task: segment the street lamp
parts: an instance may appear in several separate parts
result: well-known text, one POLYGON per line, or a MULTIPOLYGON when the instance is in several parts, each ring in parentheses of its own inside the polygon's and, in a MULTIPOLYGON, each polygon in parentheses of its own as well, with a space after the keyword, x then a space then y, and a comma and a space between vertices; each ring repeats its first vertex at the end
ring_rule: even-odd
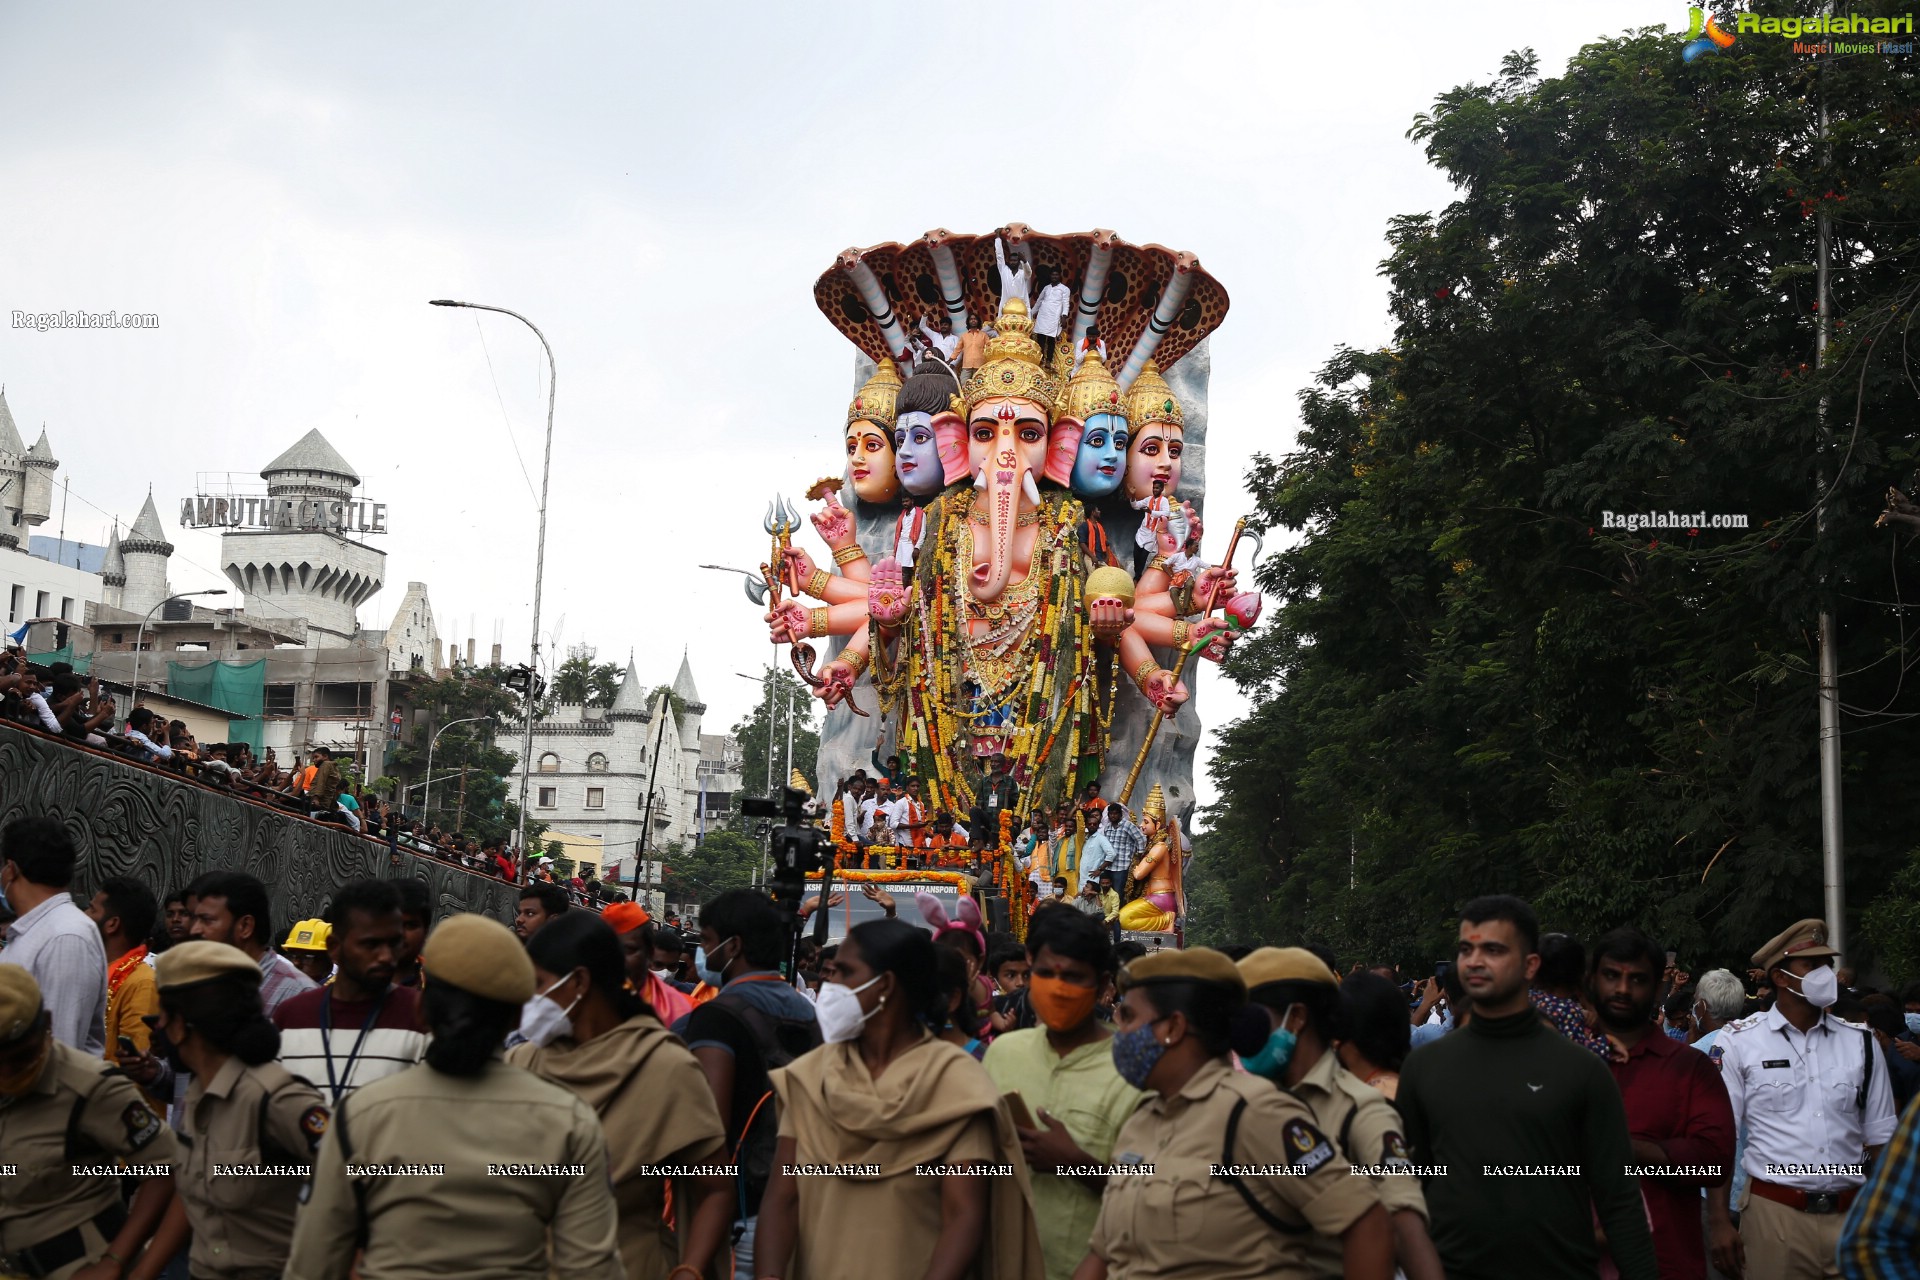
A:
MULTIPOLYGON (((541 341, 549 362, 549 399, 537 537, 530 667, 537 672, 540 643, 540 623, 553 425, 557 372, 551 347, 538 327, 521 314, 506 308, 447 299, 430 300, 430 305, 485 310, 507 315, 527 325, 541 341)), ((523 738, 517 839, 523 880, 529 875, 530 868, 525 837, 529 791, 535 703, 533 683, 530 679, 524 711, 525 726, 523 738)))
POLYGON ((457 725, 493 719, 491 714, 452 721, 436 730, 430 739, 427 769, 426 789, 423 798, 423 821, 430 820, 430 809, 431 787, 433 779, 433 756, 438 737, 448 729, 457 725))
POLYGON ((138 698, 140 665, 145 631, 154 614, 171 601, 203 596, 227 595, 226 589, 215 588, 171 595, 156 603, 146 614, 137 633, 130 703, 137 704, 138 698))

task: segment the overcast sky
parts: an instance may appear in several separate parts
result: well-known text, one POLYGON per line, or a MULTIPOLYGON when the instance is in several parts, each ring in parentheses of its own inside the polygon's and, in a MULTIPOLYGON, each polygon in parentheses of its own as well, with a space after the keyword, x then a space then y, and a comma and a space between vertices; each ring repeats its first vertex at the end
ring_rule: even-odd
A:
MULTIPOLYGON (((176 530, 179 504, 203 472, 252 473, 315 426, 363 475, 363 498, 389 503, 388 587, 361 611, 362 626, 386 627, 410 579, 428 583, 444 640, 504 636, 509 661, 524 658, 529 630, 545 367, 534 337, 511 319, 426 307, 444 296, 513 307, 543 326, 560 365, 543 628, 558 650, 582 641, 665 682, 688 644, 712 729, 732 724, 754 700, 767 637, 737 578, 697 569, 699 562, 757 564, 766 499, 837 471, 853 349, 814 309, 810 285, 843 248, 1022 221, 1045 233, 1112 227, 1126 240, 1192 250, 1231 293, 1232 310, 1213 340, 1208 514, 1219 531, 1249 507, 1239 478, 1254 451, 1286 451, 1297 422, 1294 396, 1338 344, 1377 346, 1390 337, 1378 269, 1388 217, 1443 206, 1450 192, 1404 131, 1449 86, 1491 77, 1505 51, 1531 45, 1551 73, 1585 42, 1638 25, 1685 26, 1683 0, 1553 3, 1384 0, 1369 6, 1281 3, 694 4, 5 5, 0 22, 0 381, 29 444, 44 422, 71 490, 67 537, 103 542, 112 514, 129 524, 151 485, 175 544, 174 589, 219 585, 217 536, 176 530), (13 309, 157 312, 157 330, 34 332, 9 326, 13 309)), ((1209 668, 1210 728, 1244 705, 1209 668)))

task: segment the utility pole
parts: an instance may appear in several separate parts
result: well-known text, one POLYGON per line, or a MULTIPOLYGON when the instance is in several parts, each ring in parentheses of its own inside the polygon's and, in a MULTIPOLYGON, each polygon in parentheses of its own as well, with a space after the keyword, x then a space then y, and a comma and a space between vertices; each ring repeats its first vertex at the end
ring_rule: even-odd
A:
MULTIPOLYGON (((1830 576, 1823 572, 1818 627, 1819 754, 1824 905, 1829 945, 1845 954, 1845 895, 1837 625, 1832 598, 1830 576)), ((1830 283, 1831 229, 1828 200, 1818 204, 1816 281, 1817 313, 1815 344, 1816 368, 1824 370, 1829 342, 1831 302, 1830 283)), ((1838 478, 1831 470, 1832 437, 1829 422, 1829 396, 1823 386, 1817 407, 1820 490, 1816 510, 1816 537, 1825 537, 1829 520, 1828 503, 1838 478)), ((1828 58, 1820 58, 1818 124, 1822 169, 1831 172, 1832 152, 1825 87, 1828 58)))
POLYGON ((460 784, 457 801, 455 833, 464 829, 464 802, 467 786, 469 765, 463 763, 461 770, 460 784))
MULTIPOLYGON (((638 899, 642 874, 645 874, 646 892, 650 894, 652 887, 651 870, 647 852, 651 831, 657 779, 666 722, 672 711, 671 696, 663 692, 660 699, 659 719, 653 756, 648 771, 648 789, 643 816, 643 826, 636 852, 636 865, 632 887, 638 899)), ((643 905, 648 899, 641 898, 643 905)))
POLYGON ((790 779, 794 768, 792 755, 793 749, 794 719, 794 691, 789 685, 788 692, 787 719, 787 735, 785 761, 786 771, 785 776, 790 779))

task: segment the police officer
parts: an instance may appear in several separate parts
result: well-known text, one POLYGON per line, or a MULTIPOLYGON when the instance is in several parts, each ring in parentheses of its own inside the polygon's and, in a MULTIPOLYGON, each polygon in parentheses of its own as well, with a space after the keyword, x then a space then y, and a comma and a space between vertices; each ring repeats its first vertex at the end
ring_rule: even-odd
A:
POLYGON ((98 1056, 56 1042, 38 984, 22 966, 0 963, 0 1276, 53 1280, 112 1280, 120 1275, 154 1233, 173 1194, 170 1167, 179 1152, 174 1135, 144 1101, 135 1085, 98 1056), (119 1160, 128 1161, 138 1184, 130 1207, 123 1203, 119 1160))
POLYGON ((473 913, 449 918, 430 935, 423 950, 423 1009, 432 1037, 422 1063, 364 1086, 342 1099, 320 1151, 294 1234, 286 1280, 344 1280, 353 1271, 357 1241, 365 1247, 356 1273, 364 1280, 384 1280, 399 1275, 459 1275, 469 1271, 542 1280, 550 1273, 574 1280, 623 1280, 604 1133, 595 1112, 575 1094, 501 1061, 501 1046, 535 992, 534 968, 519 940, 497 921, 473 913))
POLYGON ((1742 1165, 1749 1179, 1736 1230, 1725 1185, 1709 1190, 1709 1229, 1715 1266, 1727 1275, 1752 1280, 1837 1276, 1836 1251, 1844 1218, 1865 1179, 1866 1167, 1893 1132, 1895 1117, 1887 1072, 1869 1030, 1828 1014, 1839 993, 1824 921, 1808 918, 1791 926, 1756 952, 1752 961, 1775 985, 1774 1008, 1727 1024, 1715 1044, 1737 1127, 1747 1135, 1742 1165))
POLYGON ((317 1090, 275 1062, 281 1037, 262 1009, 260 966, 244 952, 228 944, 195 939, 159 956, 155 967, 161 1010, 157 1026, 193 1079, 185 1100, 186 1151, 176 1166, 177 1196, 155 1245, 126 1280, 153 1280, 191 1231, 189 1271, 194 1280, 267 1280, 280 1274, 287 1259, 299 1193, 311 1159, 327 1127, 328 1113, 317 1090))
MULTIPOLYGON (((1264 947, 1236 962, 1248 989, 1248 1006, 1235 1023, 1235 1049, 1247 1071, 1272 1080, 1306 1105, 1319 1131, 1333 1139, 1334 1146, 1351 1166, 1366 1172, 1390 1218, 1398 1264, 1409 1280, 1444 1280, 1439 1257, 1427 1233, 1427 1212, 1419 1178, 1415 1176, 1398 1113, 1383 1095, 1349 1074, 1332 1051, 1341 1003, 1338 979, 1324 961, 1306 949, 1264 947)), ((1340 1242, 1317 1232, 1307 1239, 1310 1273, 1321 1278, 1341 1275, 1340 1242)))
POLYGON ((1259 1078, 1233 1070, 1228 1054, 1232 1021, 1245 1002, 1246 984, 1231 959, 1209 948, 1154 952, 1121 970, 1112 1049, 1119 1075, 1150 1096, 1119 1132, 1089 1256, 1075 1273, 1076 1280, 1151 1280, 1156 1277, 1202 1275, 1218 1280, 1311 1276, 1308 1236, 1313 1231, 1342 1240, 1343 1274, 1351 1280, 1387 1280, 1394 1270, 1388 1216, 1369 1180, 1349 1176, 1351 1168, 1300 1100, 1259 1078))

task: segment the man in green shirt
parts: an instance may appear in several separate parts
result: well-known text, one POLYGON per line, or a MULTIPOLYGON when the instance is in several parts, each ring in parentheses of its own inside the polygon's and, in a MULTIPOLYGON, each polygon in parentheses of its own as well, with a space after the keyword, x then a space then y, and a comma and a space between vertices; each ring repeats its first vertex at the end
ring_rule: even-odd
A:
POLYGON ((1042 1025, 997 1036, 984 1057, 984 1066, 1001 1092, 1017 1092, 1028 1114, 1015 1116, 1023 1151, 1033 1172, 1031 1193, 1048 1280, 1069 1280, 1086 1254, 1107 1180, 1102 1171, 1121 1128, 1145 1096, 1122 1080, 1113 1062, 1109 1029, 1097 1020, 1093 1012, 1102 988, 1116 970, 1111 941, 1102 920, 1076 911, 1039 911, 1028 929, 1027 943, 1031 964, 1026 993, 1042 1025))
POLYGON ((1539 925, 1529 905, 1513 896, 1497 895, 1472 899, 1462 910, 1455 969, 1472 1005, 1468 1026, 1415 1051, 1403 1067, 1397 1098, 1415 1164, 1422 1172, 1433 1237, 1449 1280, 1508 1280, 1521 1259, 1529 1280, 1594 1280, 1601 1250, 1592 1223, 1596 1213, 1621 1280, 1657 1280, 1658 1269, 1637 1180, 1627 1170, 1635 1162, 1622 1099, 1605 1062, 1561 1036, 1532 1006, 1528 987, 1538 968, 1539 925))

